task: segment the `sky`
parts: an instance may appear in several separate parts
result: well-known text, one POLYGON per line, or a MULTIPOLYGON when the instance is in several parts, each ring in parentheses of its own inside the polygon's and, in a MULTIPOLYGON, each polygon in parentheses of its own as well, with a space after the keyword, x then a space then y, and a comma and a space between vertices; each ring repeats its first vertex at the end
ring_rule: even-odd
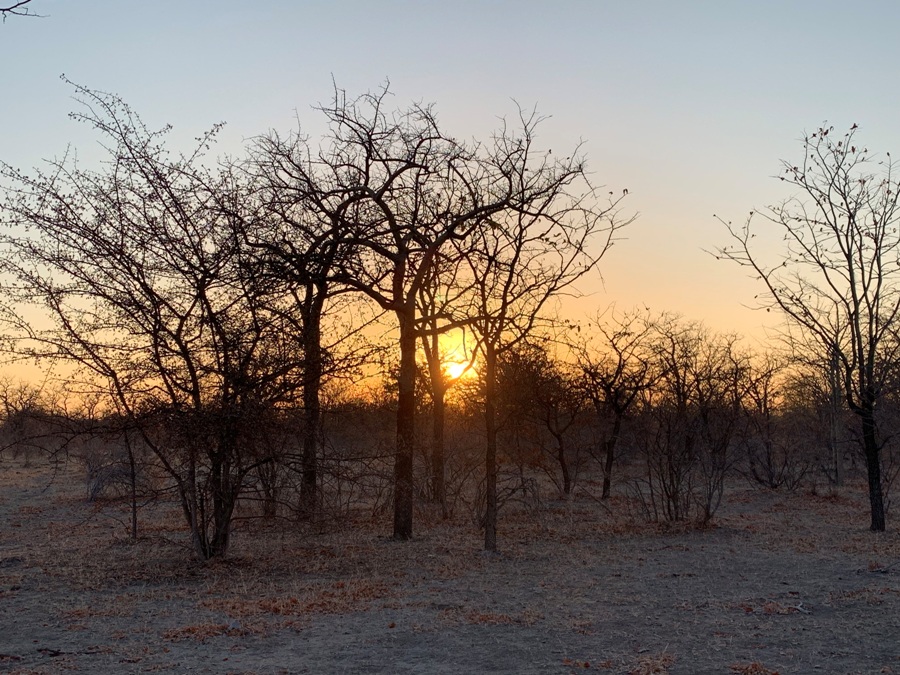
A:
POLYGON ((398 108, 414 102, 434 103, 441 125, 456 138, 486 139, 502 117, 514 117, 518 104, 548 117, 539 130, 539 142, 557 153, 582 143, 594 181, 616 192, 629 189, 623 209, 638 216, 601 263, 602 279, 580 287, 586 295, 577 305, 586 315, 608 306, 676 312, 720 332, 734 332, 761 343, 778 322, 776 315, 751 309, 761 288, 740 268, 716 259, 707 252, 727 243, 727 231, 713 214, 738 223, 751 211, 791 196, 776 178, 782 160, 800 160, 803 136, 826 121, 842 131, 858 123, 858 137, 873 153, 900 152, 899 3, 892 0, 752 0, 555 0, 189 0, 32 0, 31 9, 43 18, 8 17, 0 26, 0 160, 25 169, 62 154, 70 143, 87 164, 99 155, 96 136, 66 116, 77 105, 61 75, 90 88, 117 93, 152 127, 175 126, 170 139, 177 149, 217 122, 227 122, 217 152, 239 156, 246 141, 271 129, 321 134, 322 117, 312 107, 329 99, 335 85, 356 95, 389 83, 398 108))

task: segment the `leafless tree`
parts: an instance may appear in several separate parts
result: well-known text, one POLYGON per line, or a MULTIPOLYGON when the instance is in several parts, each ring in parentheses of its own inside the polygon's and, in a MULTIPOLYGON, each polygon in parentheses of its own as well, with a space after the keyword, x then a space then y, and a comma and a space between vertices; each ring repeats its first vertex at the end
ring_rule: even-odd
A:
POLYGON ((628 223, 619 218, 618 207, 621 198, 610 194, 605 202, 587 179, 584 162, 576 153, 560 159, 535 147, 535 132, 541 120, 536 114, 520 114, 521 128, 504 127, 496 134, 485 163, 492 179, 483 189, 489 192, 497 187, 509 193, 506 208, 485 218, 484 226, 473 230, 468 238, 461 242, 474 284, 467 313, 480 347, 486 432, 486 489, 485 550, 494 551, 497 546, 497 394, 498 358, 534 332, 550 299, 572 290, 575 283, 594 269, 611 245, 618 229, 628 223))
POLYGON ((872 531, 885 530, 881 458, 883 440, 879 434, 879 406, 885 392, 887 365, 897 361, 898 343, 891 339, 900 310, 900 203, 900 189, 889 154, 886 161, 876 161, 856 139, 856 124, 848 132, 836 138, 833 127, 824 126, 803 139, 804 154, 800 163, 784 162, 780 179, 798 192, 783 202, 751 214, 743 226, 727 225, 733 244, 720 250, 718 255, 747 268, 766 286, 764 308, 781 310, 790 323, 818 346, 823 361, 834 359, 840 371, 844 398, 859 420, 867 469, 872 531), (784 239, 785 247, 781 255, 773 258, 766 247, 757 246, 757 231, 767 238, 770 232, 784 239), (764 227, 755 227, 761 219, 764 227))
MULTIPOLYGON (((743 450, 745 464, 742 471, 753 482, 770 489, 785 487, 790 490, 797 489, 815 463, 810 447, 819 437, 802 428, 802 413, 794 407, 795 401, 786 401, 785 362, 769 354, 748 359, 744 380, 742 403, 746 424, 738 440, 743 450)), ((804 392, 803 413, 817 405, 817 401, 804 392)), ((793 377, 802 375, 794 366, 793 377)), ((824 420, 826 428, 830 420, 824 420)))
POLYGON ((305 159, 292 167, 295 198, 341 233, 341 241, 354 249, 355 255, 340 262, 342 280, 397 316, 400 333, 400 363, 395 470, 394 537, 404 540, 412 536, 414 422, 415 410, 416 295, 441 239, 451 235, 454 229, 436 219, 426 196, 440 162, 457 154, 453 144, 442 137, 430 109, 416 106, 395 115, 386 110, 387 88, 352 100, 337 89, 331 104, 320 107, 331 128, 325 146, 305 152, 305 159))
POLYGON ((465 352, 453 354, 454 358, 463 365, 466 373, 474 364, 474 350, 466 352, 465 326, 456 326, 445 318, 452 314, 452 309, 466 289, 460 287, 458 273, 461 262, 459 258, 449 260, 444 253, 440 253, 432 267, 430 281, 421 285, 418 294, 419 314, 421 318, 420 336, 428 375, 429 391, 431 402, 430 494, 432 500, 442 506, 443 514, 447 514, 446 494, 445 449, 446 395, 459 380, 447 371, 448 356, 441 344, 441 338, 452 330, 459 331, 462 337, 461 347, 465 352))
POLYGON ((299 384, 301 361, 296 354, 296 340, 264 285, 258 285, 222 204, 244 198, 231 173, 205 169, 201 158, 214 139, 215 129, 201 138, 192 155, 173 157, 166 150, 163 131, 149 131, 135 113, 116 96, 74 86, 83 110, 72 115, 101 133, 109 156, 102 171, 81 169, 72 153, 29 175, 4 165, 0 172, 7 183, 2 264, 6 276, 3 320, 18 342, 17 352, 33 358, 63 360, 77 369, 69 381, 84 393, 105 395, 110 412, 124 417, 175 482, 197 555, 207 558, 224 555, 228 549, 232 515, 249 473, 260 463, 270 460, 264 431, 277 405, 290 400, 299 384))
POLYGON ((256 274, 267 283, 277 285, 291 299, 285 319, 292 323, 299 337, 304 367, 302 386, 303 434, 300 462, 300 494, 302 515, 311 516, 317 504, 318 460, 322 438, 322 387, 328 377, 351 370, 359 364, 359 330, 368 323, 367 319, 358 320, 366 314, 358 305, 351 307, 347 295, 350 285, 341 282, 340 268, 347 266, 346 258, 355 254, 352 244, 343 238, 342 220, 331 212, 327 197, 313 181, 322 158, 314 157, 307 139, 299 132, 283 136, 274 131, 255 140, 250 147, 250 158, 237 167, 249 176, 253 198, 250 209, 245 205, 238 217, 240 228, 238 235, 255 252, 256 274), (337 331, 329 331, 324 321, 329 316, 337 331))
MULTIPOLYGON (((551 356, 544 344, 536 343, 520 343, 514 348, 503 353, 499 365, 498 381, 500 405, 504 414, 500 415, 503 436, 515 439, 517 445, 545 455, 550 461, 549 466, 541 457, 536 460, 558 487, 560 493, 565 499, 570 496, 575 485, 581 457, 581 443, 574 433, 584 413, 586 401, 573 367, 551 356)), ((535 458, 526 455, 519 460, 535 462, 535 458)))
POLYGON ((598 315, 591 323, 592 334, 574 347, 582 377, 583 387, 596 412, 601 429, 609 428, 601 442, 603 454, 603 476, 602 499, 610 498, 612 473, 624 421, 646 390, 653 385, 657 372, 651 366, 649 349, 653 326, 652 319, 633 311, 619 317, 598 315))
POLYGON ((341 258, 339 278, 396 317, 399 334, 398 408, 394 495, 394 537, 401 540, 412 537, 416 359, 419 336, 458 325, 449 318, 438 327, 424 328, 430 318, 419 315, 422 287, 434 282, 434 272, 442 251, 454 241, 463 240, 492 215, 510 207, 519 197, 504 175, 488 173, 494 166, 478 160, 479 147, 468 147, 445 135, 439 128, 431 107, 418 105, 393 113, 386 109, 388 88, 350 100, 339 90, 330 104, 320 107, 331 127, 325 146, 309 154, 310 160, 296 175, 305 185, 304 203, 340 228, 342 244, 352 247, 355 255, 341 258))
POLYGON ((640 424, 641 446, 646 467, 645 477, 636 485, 651 520, 677 521, 693 519, 704 524, 711 519, 720 504, 726 475, 733 462, 732 442, 736 436, 742 413, 740 405, 745 362, 737 349, 735 336, 713 334, 700 323, 686 322, 674 315, 663 315, 654 321, 650 353, 655 374, 654 385, 647 390, 640 424))

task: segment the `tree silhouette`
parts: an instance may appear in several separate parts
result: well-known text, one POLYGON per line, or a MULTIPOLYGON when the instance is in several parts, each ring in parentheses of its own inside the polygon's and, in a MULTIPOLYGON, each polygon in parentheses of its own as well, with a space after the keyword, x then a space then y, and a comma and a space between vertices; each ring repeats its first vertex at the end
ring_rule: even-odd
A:
POLYGON ((3 240, 2 266, 6 277, 3 318, 21 356, 64 361, 78 368, 69 383, 102 396, 112 412, 126 418, 174 481, 197 554, 207 559, 227 553, 233 510, 254 468, 272 459, 265 431, 281 403, 291 400, 299 383, 301 362, 296 353, 296 340, 277 305, 280 299, 257 282, 223 204, 242 200, 245 196, 229 174, 205 170, 201 158, 214 139, 216 129, 201 137, 193 153, 172 158, 166 150, 163 131, 149 131, 135 113, 116 96, 74 86, 84 109, 72 115, 101 133, 109 157, 99 173, 80 168, 72 154, 50 164, 50 170, 28 175, 3 165, 0 172, 10 183, 6 196, 4 224, 12 226, 3 240))
MULTIPOLYGON (((250 148, 250 158, 238 166, 250 175, 253 206, 249 211, 245 208, 240 215, 240 236, 255 252, 258 276, 280 286, 292 302, 285 318, 293 324, 300 339, 304 369, 302 384, 302 403, 304 422, 300 462, 301 484, 301 511, 306 516, 312 515, 317 504, 318 460, 322 431, 321 390, 326 377, 353 367, 359 360, 346 352, 337 360, 337 350, 348 345, 360 326, 341 326, 346 331, 331 336, 323 324, 326 315, 334 317, 347 310, 346 294, 350 287, 340 281, 340 269, 346 258, 355 254, 352 245, 342 239, 341 220, 331 216, 327 207, 315 199, 319 195, 309 179, 315 172, 307 141, 299 132, 283 137, 274 131, 254 141, 250 148)), ((346 314, 359 315, 358 309, 346 314)))
POLYGON ((535 148, 535 132, 542 119, 535 114, 520 114, 520 129, 506 127, 497 132, 485 163, 492 181, 483 185, 485 192, 500 184, 509 194, 506 208, 485 220, 484 226, 473 230, 462 244, 473 285, 467 312, 483 358, 481 372, 484 383, 484 405, 486 432, 486 487, 485 550, 494 551, 497 546, 497 382, 499 357, 529 336, 538 325, 549 300, 571 290, 580 278, 594 270, 613 242, 614 234, 630 221, 619 219, 618 204, 624 196, 602 199, 588 180, 583 159, 576 152, 561 160, 535 148))
POLYGON ((611 492, 612 472, 624 421, 647 389, 653 385, 656 374, 651 366, 649 348, 653 330, 653 323, 650 317, 635 312, 606 318, 599 314, 591 323, 596 332, 576 346, 576 356, 582 375, 582 386, 596 413, 601 430, 608 425, 608 431, 600 442, 603 456, 603 474, 602 499, 609 499, 611 492))
POLYGON ((897 360, 899 343, 894 339, 900 306, 900 189, 891 159, 876 162, 856 139, 857 125, 837 138, 832 127, 821 127, 803 140, 804 154, 801 163, 784 162, 780 179, 799 191, 796 196, 752 214, 740 228, 725 222, 734 244, 719 250, 718 255, 750 269, 767 290, 764 308, 781 310, 792 326, 819 347, 821 360, 834 359, 840 371, 844 398, 859 421, 867 469, 872 531, 883 531, 885 526, 878 413, 888 382, 889 365, 897 360), (754 239, 759 218, 785 241, 784 253, 773 259, 754 239))

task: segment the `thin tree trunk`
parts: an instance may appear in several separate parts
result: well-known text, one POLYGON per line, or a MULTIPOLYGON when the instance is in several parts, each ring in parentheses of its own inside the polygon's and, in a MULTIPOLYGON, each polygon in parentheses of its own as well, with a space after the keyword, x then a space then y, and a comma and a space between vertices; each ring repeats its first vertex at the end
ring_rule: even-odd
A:
POLYGON ((128 456, 129 464, 130 499, 131 515, 131 537, 132 541, 136 541, 138 537, 138 533, 137 514, 138 510, 137 501, 137 487, 136 464, 133 447, 126 431, 125 434, 125 442, 128 456))
POLYGON ((605 457, 603 469, 603 482, 601 499, 609 499, 611 492, 611 477, 615 456, 615 451, 620 432, 622 421, 621 416, 617 414, 614 419, 614 423, 612 432, 605 442, 605 457))
POLYGON ((497 550, 497 531, 498 509, 497 478, 497 428, 495 400, 496 396, 496 353, 489 344, 485 351, 485 400, 486 450, 485 462, 486 474, 486 494, 485 535, 484 546, 485 550, 493 552, 497 550))
POLYGON ((842 405, 842 392, 841 388, 839 364, 836 353, 833 353, 829 367, 830 401, 829 417, 830 427, 830 440, 833 464, 835 485, 841 487, 844 483, 843 450, 839 447, 838 436, 839 417, 842 405))
POLYGON ((871 530, 878 532, 885 530, 885 518, 882 483, 881 478, 880 453, 877 437, 877 426, 874 415, 874 411, 869 407, 865 407, 859 411, 862 424, 863 436, 863 443, 867 469, 869 495, 871 512, 871 530))
POLYGON ((395 458, 394 477, 394 538, 400 540, 408 540, 412 537, 413 515, 413 462, 415 423, 415 414, 416 336, 414 324, 414 310, 397 311, 400 329, 400 368, 398 388, 397 443, 395 458))
POLYGON ((443 386, 433 388, 432 449, 431 447, 432 501, 441 505, 446 518, 445 462, 444 443, 445 415, 446 410, 443 386))
POLYGON ((549 426, 550 433, 555 439, 557 446, 557 460, 560 466, 563 480, 563 496, 566 498, 570 496, 572 487, 572 481, 566 454, 566 449, 563 432, 559 430, 558 423, 549 426))
POLYGON ((557 441, 557 457, 560 465, 563 478, 563 494, 567 497, 571 495, 572 484, 571 477, 565 451, 565 445, 561 437, 557 441))

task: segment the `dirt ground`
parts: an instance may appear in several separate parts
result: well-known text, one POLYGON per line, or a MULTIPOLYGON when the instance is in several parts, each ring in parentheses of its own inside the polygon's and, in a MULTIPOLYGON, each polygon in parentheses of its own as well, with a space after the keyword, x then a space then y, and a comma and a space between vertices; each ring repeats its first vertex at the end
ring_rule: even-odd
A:
POLYGON ((513 507, 501 514, 499 555, 480 552, 480 534, 467 517, 448 523, 420 512, 416 538, 404 544, 388 539, 388 520, 347 524, 338 531, 311 536, 284 525, 261 530, 258 523, 238 525, 230 559, 209 564, 192 560, 177 515, 156 505, 141 512, 141 540, 129 542, 124 505, 88 503, 78 467, 0 460, 0 671, 19 673, 528 673, 782 673, 900 673, 900 539, 895 528, 879 536, 868 532, 865 493, 859 484, 831 494, 765 492, 740 483, 733 484, 713 528, 677 531, 641 524, 625 497, 614 497, 607 508, 592 500, 548 501, 536 512, 513 507))

